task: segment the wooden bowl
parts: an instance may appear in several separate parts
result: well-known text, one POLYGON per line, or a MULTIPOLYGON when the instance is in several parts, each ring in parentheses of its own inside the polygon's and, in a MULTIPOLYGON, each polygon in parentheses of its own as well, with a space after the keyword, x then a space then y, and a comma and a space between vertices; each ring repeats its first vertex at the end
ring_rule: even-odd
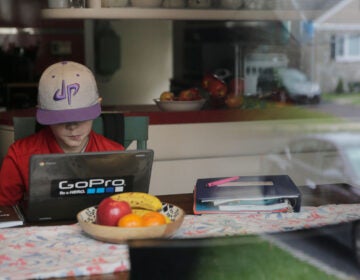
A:
POLYGON ((175 205, 167 203, 163 203, 161 212, 170 218, 171 222, 165 225, 133 228, 127 228, 107 226, 99 225, 95 223, 96 219, 97 206, 93 206, 80 211, 77 215, 77 219, 83 231, 95 239, 111 243, 124 243, 128 240, 133 239, 148 239, 169 237, 174 234, 181 225, 184 218, 184 210, 175 205))

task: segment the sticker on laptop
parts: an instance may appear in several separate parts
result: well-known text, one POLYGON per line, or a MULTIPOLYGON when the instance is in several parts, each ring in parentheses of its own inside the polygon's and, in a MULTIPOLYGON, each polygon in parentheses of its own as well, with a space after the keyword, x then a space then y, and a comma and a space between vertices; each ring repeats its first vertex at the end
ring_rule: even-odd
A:
POLYGON ((124 192, 128 192, 133 190, 133 182, 134 176, 126 176, 119 178, 115 177, 107 178, 92 178, 78 179, 56 180, 51 181, 51 197, 63 197, 85 195, 97 195, 106 194, 110 195, 124 192))

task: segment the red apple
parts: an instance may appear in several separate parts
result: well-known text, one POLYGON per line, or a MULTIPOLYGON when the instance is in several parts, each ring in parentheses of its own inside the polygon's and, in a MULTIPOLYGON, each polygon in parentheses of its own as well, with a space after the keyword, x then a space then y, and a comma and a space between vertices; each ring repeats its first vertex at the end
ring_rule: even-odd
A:
POLYGON ((214 75, 210 74, 206 74, 206 76, 205 74, 202 80, 202 87, 207 90, 209 89, 210 85, 212 82, 212 81, 216 79, 214 75))
POLYGON ((223 98, 226 96, 227 92, 227 86, 224 81, 217 79, 219 80, 217 80, 210 84, 209 91, 211 96, 214 97, 219 98, 223 98))
POLYGON ((227 87, 226 83, 219 78, 214 75, 208 74, 207 74, 203 77, 202 82, 202 87, 210 93, 211 97, 216 98, 222 98, 226 96, 227 92, 227 87))
POLYGON ((198 88, 192 88, 190 89, 193 95, 193 100, 197 100, 202 99, 202 97, 198 88))
POLYGON ((198 89, 196 88, 188 88, 190 89, 182 90, 179 95, 179 100, 182 101, 188 101, 201 99, 201 96, 198 89))
POLYGON ((125 215, 131 213, 132 211, 131 207, 128 202, 124 201, 118 201, 114 200, 110 197, 103 199, 98 206, 97 210, 96 223, 101 225, 112 226, 116 226, 119 219, 125 215))

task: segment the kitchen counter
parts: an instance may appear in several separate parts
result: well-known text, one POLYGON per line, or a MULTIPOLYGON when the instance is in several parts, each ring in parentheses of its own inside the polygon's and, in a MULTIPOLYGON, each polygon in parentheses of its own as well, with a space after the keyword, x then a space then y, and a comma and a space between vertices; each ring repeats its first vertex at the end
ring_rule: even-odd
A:
MULTIPOLYGON (((128 116, 149 116, 149 125, 168 124, 206 123, 230 122, 264 120, 288 119, 299 118, 298 114, 292 114, 299 109, 294 106, 285 106, 281 104, 271 104, 261 108, 259 107, 248 109, 230 109, 226 108, 220 109, 205 109, 198 111, 166 112, 162 111, 155 105, 144 105, 104 106, 103 111, 108 112, 112 112, 116 111, 128 116)), ((15 116, 35 116, 35 108, 30 108, 28 109, 19 109, 0 112, 0 125, 12 125, 12 118, 15 116)))
MULTIPOLYGON (((237 121, 253 119, 252 115, 256 113, 257 110, 252 110, 251 114, 248 109, 245 115, 245 112, 239 109, 235 110, 228 109, 208 110, 178 112, 168 112, 160 111, 156 105, 131 105, 129 106, 111 106, 103 107, 103 110, 108 112, 115 111, 120 112, 128 116, 149 116, 149 121, 150 125, 155 124, 167 124, 190 123, 219 122, 237 121)), ((11 110, 0 113, 0 125, 12 125, 12 118, 15 116, 35 116, 35 108, 30 108, 28 109, 11 110)))

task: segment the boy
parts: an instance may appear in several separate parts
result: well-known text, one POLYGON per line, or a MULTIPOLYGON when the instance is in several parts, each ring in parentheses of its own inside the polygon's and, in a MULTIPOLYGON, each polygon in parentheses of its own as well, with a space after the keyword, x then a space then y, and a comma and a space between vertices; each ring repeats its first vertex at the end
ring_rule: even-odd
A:
POLYGON ((118 150, 125 150, 122 145, 94 132, 92 128, 92 121, 101 114, 101 99, 98 94, 95 78, 88 68, 76 62, 66 61, 53 64, 44 71, 39 81, 38 94, 38 106, 36 114, 36 118, 39 123, 47 126, 38 132, 28 137, 18 140, 10 146, 8 152, 3 161, 0 173, 0 205, 14 205, 21 201, 24 195, 28 191, 29 171, 29 158, 34 154, 67 153, 92 152, 118 150))

